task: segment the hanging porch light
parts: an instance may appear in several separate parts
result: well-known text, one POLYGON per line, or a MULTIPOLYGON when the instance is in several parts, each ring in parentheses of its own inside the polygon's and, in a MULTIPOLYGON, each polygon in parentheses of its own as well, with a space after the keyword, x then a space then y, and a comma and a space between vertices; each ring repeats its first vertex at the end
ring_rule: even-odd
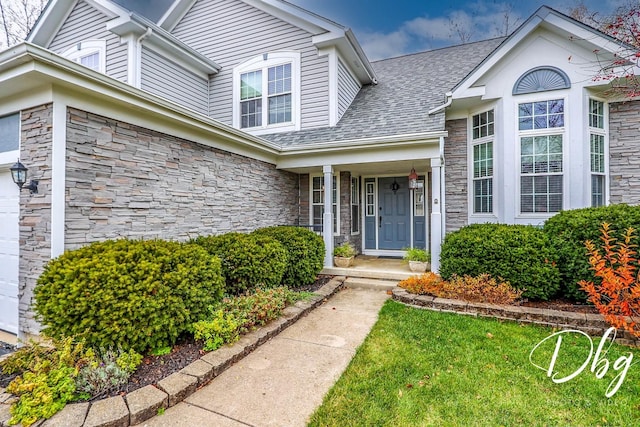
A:
POLYGON ((412 168, 410 173, 408 177, 409 181, 409 189, 412 190, 416 189, 418 186, 418 176, 414 168, 412 168))

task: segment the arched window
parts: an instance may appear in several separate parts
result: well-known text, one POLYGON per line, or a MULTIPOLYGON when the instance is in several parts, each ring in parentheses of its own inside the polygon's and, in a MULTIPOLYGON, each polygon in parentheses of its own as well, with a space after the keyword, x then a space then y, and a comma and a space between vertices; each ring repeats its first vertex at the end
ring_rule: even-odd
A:
POLYGON ((300 54, 296 52, 274 52, 264 54, 247 61, 234 68, 233 80, 234 112, 234 127, 257 133, 298 130, 300 126, 300 54))
POLYGON ((548 66, 533 68, 520 77, 514 86, 513 91, 513 95, 518 95, 539 92, 563 89, 567 89, 571 87, 571 83, 567 75, 561 70, 555 67, 548 66))
POLYGON ((87 40, 78 43, 68 49, 62 53, 62 56, 79 63, 87 67, 100 72, 105 73, 106 45, 106 40, 87 40))

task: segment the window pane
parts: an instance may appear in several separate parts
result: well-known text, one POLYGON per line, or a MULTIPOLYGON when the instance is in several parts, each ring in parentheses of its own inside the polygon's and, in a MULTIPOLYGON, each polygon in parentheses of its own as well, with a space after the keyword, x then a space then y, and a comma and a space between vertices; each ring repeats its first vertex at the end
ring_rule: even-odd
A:
POLYGON ((492 213, 492 179, 482 179, 480 180, 474 180, 474 213, 492 213))
POLYGON ((564 127, 564 100, 554 100, 531 103, 524 103, 519 105, 519 130, 526 130, 564 127))
POLYGON ((553 212, 557 212, 562 209, 563 189, 563 179, 562 175, 548 175, 544 176, 539 176, 521 177, 521 212, 526 213, 531 213, 535 212, 540 213, 553 212))
POLYGON ((538 102, 534 104, 534 115, 537 116, 543 116, 548 114, 548 104, 545 102, 538 102))
POLYGON ((282 123, 289 122, 292 120, 291 109, 291 94, 283 95, 269 97, 269 124, 282 123))
POLYGON ((255 99, 241 102, 241 128, 247 128, 254 127, 262 125, 262 99, 255 99))
POLYGON ((359 233, 360 221, 360 206, 358 205, 352 205, 351 214, 351 232, 354 233, 359 233))
POLYGON ((17 150, 19 149, 20 132, 20 113, 9 115, 8 116, 0 117, 0 152, 5 152, 17 150))
POLYGON ((604 152, 604 135, 599 135, 591 134, 590 137, 591 164, 591 172, 604 173, 604 165, 605 161, 604 152))
POLYGON ((473 125, 472 130, 473 138, 476 139, 485 137, 490 136, 494 134, 494 118, 493 109, 473 116, 473 125))
POLYGON ((590 99, 589 102, 589 126, 595 128, 604 129, 604 103, 596 100, 590 99))
POLYGON ((258 98, 262 96, 262 71, 255 71, 253 72, 245 73, 241 75, 241 100, 251 99, 254 98, 258 98))
POLYGON ((99 52, 95 52, 89 55, 85 56, 84 56, 79 59, 79 62, 83 65, 94 70, 99 71, 100 67, 100 56, 99 52))
POLYGON ((592 175, 592 180, 591 184, 592 192, 592 207, 604 206, 605 188, 605 175, 592 175))
POLYGON ((275 95, 285 93, 291 91, 291 64, 285 64, 269 68, 268 73, 268 81, 269 85, 268 92, 269 95, 275 95))
POLYGON ((533 129, 533 119, 529 117, 527 118, 520 118, 519 121, 519 130, 529 130, 533 129))

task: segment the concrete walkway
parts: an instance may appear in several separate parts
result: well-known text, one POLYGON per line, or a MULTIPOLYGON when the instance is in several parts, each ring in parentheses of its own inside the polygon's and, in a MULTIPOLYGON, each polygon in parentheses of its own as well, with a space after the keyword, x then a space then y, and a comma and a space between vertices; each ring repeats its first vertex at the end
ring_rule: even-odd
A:
POLYGON ((164 413, 140 424, 146 426, 257 426, 304 426, 312 413, 322 402, 323 397, 340 376, 351 360, 357 348, 368 334, 377 319, 378 312, 388 296, 385 291, 347 288, 342 290, 322 305, 224 372, 205 387, 164 413))

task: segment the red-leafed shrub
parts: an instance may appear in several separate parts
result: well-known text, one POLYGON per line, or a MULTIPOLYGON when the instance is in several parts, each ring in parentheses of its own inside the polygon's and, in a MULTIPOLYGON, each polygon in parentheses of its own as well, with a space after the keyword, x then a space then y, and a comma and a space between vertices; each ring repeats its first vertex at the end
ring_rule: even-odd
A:
POLYGON ((593 241, 587 241, 586 245, 589 255, 589 261, 595 275, 595 280, 591 281, 584 280, 579 283, 581 287, 587 294, 590 301, 613 327, 627 330, 635 336, 640 336, 640 326, 637 322, 640 309, 640 289, 638 271, 637 245, 633 244, 634 232, 632 228, 627 229, 622 236, 622 242, 613 237, 609 224, 605 223, 602 226, 601 249, 593 241))

